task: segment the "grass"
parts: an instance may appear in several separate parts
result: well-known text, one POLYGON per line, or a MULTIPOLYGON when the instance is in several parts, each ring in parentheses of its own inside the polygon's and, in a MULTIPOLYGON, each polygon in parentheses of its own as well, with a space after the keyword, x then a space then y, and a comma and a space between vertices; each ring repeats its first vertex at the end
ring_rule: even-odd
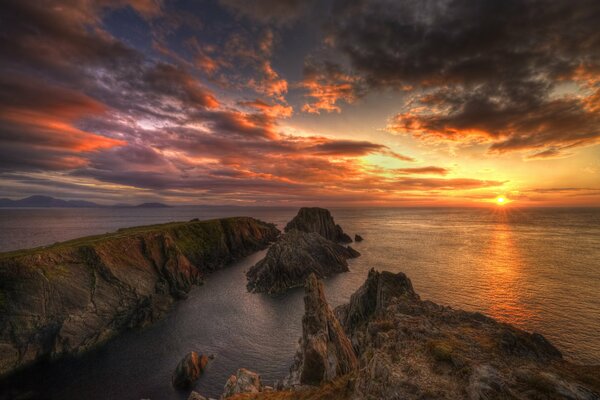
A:
POLYGON ((318 387, 295 391, 282 391, 264 392, 253 394, 240 394, 228 398, 228 400, 316 400, 346 400, 351 398, 354 374, 350 374, 341 377, 329 383, 324 384, 318 387))
MULTIPOLYGON (((110 241, 146 234, 165 232, 175 233, 176 241, 181 250, 185 254, 192 254, 196 251, 206 249, 211 243, 203 245, 198 240, 198 235, 188 235, 201 232, 206 234, 209 242, 213 233, 217 233, 222 223, 217 219, 212 220, 184 222, 175 222, 119 229, 118 231, 99 235, 88 236, 54 244, 35 248, 18 250, 4 253, 0 253, 0 260, 24 256, 34 255, 40 253, 48 251, 58 251, 71 248, 76 248, 84 246, 91 246, 110 241)), ((233 217, 224 219, 229 222, 233 222, 244 218, 242 217, 233 217)))

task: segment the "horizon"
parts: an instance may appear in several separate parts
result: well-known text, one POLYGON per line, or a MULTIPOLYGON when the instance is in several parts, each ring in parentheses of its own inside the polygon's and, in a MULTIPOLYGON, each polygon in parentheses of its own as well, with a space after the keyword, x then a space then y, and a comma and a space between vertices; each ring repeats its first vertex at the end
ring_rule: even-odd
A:
POLYGON ((10 198, 2 197, 0 200, 9 200, 16 201, 42 197, 53 200, 76 202, 88 202, 94 204, 91 206, 77 206, 69 207, 59 206, 55 207, 35 206, 0 206, 0 209, 5 208, 9 209, 48 208, 88 208, 105 207, 109 208, 120 207, 135 207, 150 204, 156 204, 165 206, 169 208, 178 207, 191 207, 256 208, 279 209, 317 208, 342 209, 367 209, 371 208, 376 209, 437 209, 435 208, 444 209, 448 208, 453 209, 485 209, 495 212, 499 211, 504 212, 509 210, 532 209, 600 209, 600 205, 587 205, 583 204, 573 205, 514 205, 503 204, 501 207, 497 205, 491 206, 487 203, 481 203, 466 205, 379 205, 375 204, 359 205, 328 205, 324 204, 320 205, 286 204, 265 205, 255 204, 204 204, 200 203, 172 204, 159 202, 125 203, 120 202, 114 203, 99 203, 77 198, 59 198, 43 195, 32 195, 24 198, 10 198))
POLYGON ((0 4, 0 87, 0 180, 3 198, 20 199, 35 195, 94 202, 102 205, 158 202, 175 206, 297 207, 301 206, 403 208, 483 207, 515 209, 529 207, 598 207, 600 203, 600 34, 597 27, 600 5, 597 1, 513 2, 364 0, 352 2, 214 0, 192 3, 176 0, 50 0, 36 3, 10 0, 0 4))

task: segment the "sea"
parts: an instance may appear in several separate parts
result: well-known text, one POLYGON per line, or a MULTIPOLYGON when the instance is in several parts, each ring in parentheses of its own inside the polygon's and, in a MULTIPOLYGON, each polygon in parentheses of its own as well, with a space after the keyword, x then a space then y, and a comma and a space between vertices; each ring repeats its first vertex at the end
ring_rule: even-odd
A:
MULTIPOLYGON (((600 364, 600 208, 517 208, 508 206, 484 208, 330 208, 335 219, 349 235, 360 234, 365 241, 352 244, 363 256, 350 261, 350 271, 325 280, 326 295, 332 307, 343 304, 364 281, 370 268, 406 273, 422 298, 459 309, 480 312, 523 329, 543 334, 573 363, 600 364)), ((206 396, 219 397, 228 377, 242 367, 259 372, 267 385, 287 375, 301 332, 301 319, 303 312, 303 290, 299 288, 277 297, 247 293, 245 272, 265 255, 264 250, 208 276, 204 285, 194 288, 187 299, 177 302, 166 317, 149 327, 124 333, 103 346, 80 357, 60 360, 17 375, 9 383, 26 395, 51 399, 186 399, 190 391, 178 391, 171 387, 171 375, 180 359, 189 351, 215 355, 194 389, 206 396)), ((104 208, 0 209, 0 252, 42 246, 83 236, 109 232, 125 227, 165 222, 238 216, 249 216, 274 223, 281 229, 297 213, 297 208, 235 207, 173 207, 169 208, 104 208)))

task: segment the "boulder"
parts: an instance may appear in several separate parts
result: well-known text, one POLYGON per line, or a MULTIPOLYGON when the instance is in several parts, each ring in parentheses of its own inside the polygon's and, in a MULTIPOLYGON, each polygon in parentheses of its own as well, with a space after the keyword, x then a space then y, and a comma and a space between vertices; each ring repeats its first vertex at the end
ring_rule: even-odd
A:
POLYGON ((360 242, 364 240, 362 236, 358 234, 355 234, 355 236, 354 241, 356 242, 360 242))
POLYGON ((231 375, 227 381, 224 388, 223 398, 227 398, 240 393, 257 393, 263 391, 260 375, 244 368, 240 368, 235 375, 231 375))
POLYGON ((207 398, 203 396, 199 393, 195 391, 192 391, 188 397, 188 399, 186 400, 208 400, 207 398))
POLYGON ((204 355, 200 355, 196 352, 192 351, 183 358, 177 366, 175 371, 172 376, 172 385, 176 388, 181 389, 185 389, 190 387, 197 381, 204 370, 208 362, 208 357, 204 355))
POLYGON ((323 278, 333 274, 348 271, 348 259, 356 257, 361 254, 350 247, 346 247, 328 240, 314 232, 309 233, 296 230, 292 230, 282 236, 280 240, 270 247, 265 258, 252 267, 247 273, 248 282, 247 286, 249 291, 273 294, 280 293, 290 288, 302 286, 310 274, 314 273, 319 278, 323 278))
POLYGON ((311 208, 301 208, 298 213, 286 226, 284 230, 288 232, 294 229, 305 232, 316 232, 325 238, 335 242, 344 243, 351 243, 352 239, 346 234, 345 234, 340 226, 335 224, 334 220, 329 210, 316 207, 311 208))
POLYGON ((295 359, 286 383, 290 386, 301 385, 318 385, 322 383, 331 381, 336 378, 355 370, 358 366, 358 362, 349 339, 346 335, 325 298, 322 282, 318 280, 316 274, 311 274, 306 281, 304 302, 305 306, 305 313, 302 320, 302 336, 295 359))

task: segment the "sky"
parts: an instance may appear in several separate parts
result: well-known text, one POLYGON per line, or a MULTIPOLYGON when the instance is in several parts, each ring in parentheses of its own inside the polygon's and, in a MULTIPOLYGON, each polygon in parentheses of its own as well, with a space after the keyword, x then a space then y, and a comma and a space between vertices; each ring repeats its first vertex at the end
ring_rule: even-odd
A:
POLYGON ((502 196, 510 206, 600 206, 600 2, 596 0, 329 0, 96 0, 3 0, 0 6, 0 197, 18 198, 39 194, 104 203, 155 201, 176 204, 371 206, 487 206, 502 196))

